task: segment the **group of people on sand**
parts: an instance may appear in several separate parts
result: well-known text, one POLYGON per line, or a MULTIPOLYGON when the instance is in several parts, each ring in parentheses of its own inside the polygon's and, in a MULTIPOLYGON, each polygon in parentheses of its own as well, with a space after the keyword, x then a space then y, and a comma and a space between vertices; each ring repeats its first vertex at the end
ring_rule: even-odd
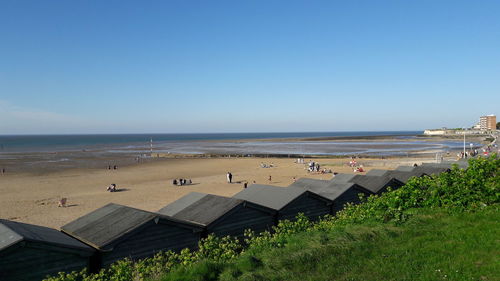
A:
POLYGON ((320 170, 320 164, 313 161, 310 161, 308 165, 308 172, 319 172, 320 170))
POLYGON ((274 167, 274 165, 272 162, 271 164, 267 164, 262 162, 260 165, 261 168, 270 168, 274 167))
POLYGON ((365 172, 364 167, 363 169, 363 165, 357 163, 357 160, 356 162, 355 157, 351 157, 351 159, 349 163, 347 164, 351 167, 354 168, 353 171, 353 172, 357 173, 355 172, 365 172))
POLYGON ((182 179, 174 179, 172 182, 173 185, 181 186, 185 185, 189 185, 192 184, 192 180, 190 179, 184 179, 180 178, 182 179))

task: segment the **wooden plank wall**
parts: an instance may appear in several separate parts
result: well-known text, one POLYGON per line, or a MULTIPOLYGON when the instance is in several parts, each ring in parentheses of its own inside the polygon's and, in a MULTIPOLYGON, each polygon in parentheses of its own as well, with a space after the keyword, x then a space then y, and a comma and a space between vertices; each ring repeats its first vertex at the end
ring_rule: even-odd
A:
POLYGON ((82 256, 76 253, 55 251, 53 246, 46 246, 42 244, 26 242, 24 246, 18 248, 0 257, 0 280, 5 281, 41 280, 48 275, 54 275, 61 271, 69 272, 75 270, 79 271, 88 267, 89 260, 87 256, 82 256))
POLYGON ((223 220, 213 227, 208 229, 208 233, 213 233, 219 236, 225 236, 229 235, 237 237, 243 238, 244 230, 251 229, 258 233, 266 230, 270 230, 274 223, 274 216, 269 213, 252 208, 240 206, 238 210, 230 215, 223 218, 223 220))
POLYGON ((106 266, 116 261, 127 257, 135 260, 153 256, 160 251, 166 251, 170 250, 175 251, 179 251, 184 248, 196 248, 201 234, 200 232, 194 233, 191 229, 160 223, 156 225, 152 220, 148 226, 128 238, 114 247, 113 251, 102 254, 102 266, 106 266))
POLYGON ((298 213, 303 213, 312 220, 316 220, 320 216, 330 214, 331 208, 326 202, 310 196, 306 193, 304 193, 280 211, 278 215, 278 220, 283 220, 285 219, 290 220, 294 220, 298 213))
MULTIPOLYGON (((345 192, 340 196, 336 198, 333 204, 332 209, 332 214, 334 215, 339 211, 343 209, 345 204, 349 203, 358 204, 360 203, 359 194, 360 193, 364 193, 352 187, 345 192)), ((365 193, 366 196, 370 195, 368 194, 370 193, 365 193)))

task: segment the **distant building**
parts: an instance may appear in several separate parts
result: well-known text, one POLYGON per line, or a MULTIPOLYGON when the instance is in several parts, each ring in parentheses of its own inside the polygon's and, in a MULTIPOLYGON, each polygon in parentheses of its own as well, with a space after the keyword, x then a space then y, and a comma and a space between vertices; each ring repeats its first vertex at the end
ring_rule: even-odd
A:
POLYGON ((491 131, 492 130, 496 130, 496 116, 492 114, 491 115, 483 116, 480 117, 480 129, 483 130, 491 131))
POLYGON ((450 135, 463 134, 462 130, 457 130, 449 129, 443 128, 445 129, 428 129, 424 131, 424 135, 450 135))

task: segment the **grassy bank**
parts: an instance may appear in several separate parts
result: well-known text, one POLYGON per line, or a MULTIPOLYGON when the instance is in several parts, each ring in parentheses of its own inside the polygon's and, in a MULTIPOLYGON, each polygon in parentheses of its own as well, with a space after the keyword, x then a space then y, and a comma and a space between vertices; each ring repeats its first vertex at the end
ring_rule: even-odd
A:
POLYGON ((288 238, 285 247, 272 249, 260 248, 252 248, 234 261, 224 262, 204 261, 188 267, 183 267, 156 280, 347 280, 500 280, 499 247, 498 239, 500 235, 499 208, 495 205, 471 213, 451 214, 441 209, 417 209, 410 220, 401 225, 378 223, 367 223, 359 225, 337 227, 329 231, 315 231, 293 235, 288 238))

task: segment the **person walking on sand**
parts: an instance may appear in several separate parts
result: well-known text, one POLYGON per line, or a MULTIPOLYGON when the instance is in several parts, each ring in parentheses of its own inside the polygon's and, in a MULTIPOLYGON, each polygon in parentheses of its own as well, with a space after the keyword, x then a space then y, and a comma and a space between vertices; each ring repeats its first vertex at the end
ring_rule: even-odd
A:
POLYGON ((227 174, 227 179, 228 183, 232 183, 232 175, 229 171, 227 174))
POLYGON ((269 182, 273 181, 272 180, 271 174, 269 177, 269 182))

